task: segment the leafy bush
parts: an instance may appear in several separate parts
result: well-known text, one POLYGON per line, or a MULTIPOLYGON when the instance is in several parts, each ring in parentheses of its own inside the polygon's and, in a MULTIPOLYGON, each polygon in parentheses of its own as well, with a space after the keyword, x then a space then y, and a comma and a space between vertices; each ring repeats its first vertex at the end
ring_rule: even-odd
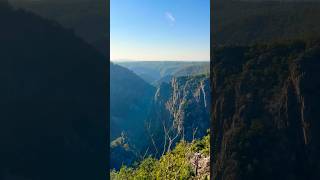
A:
POLYGON ((130 167, 124 166, 118 171, 112 170, 110 173, 110 178, 113 180, 128 180, 159 179, 163 179, 167 180, 174 179, 192 179, 195 177, 195 173, 191 163, 190 164, 190 159, 195 153, 199 153, 209 156, 210 142, 210 135, 208 135, 199 140, 194 140, 193 142, 189 143, 185 141, 182 141, 176 145, 176 146, 173 150, 168 152, 164 155, 158 160, 152 157, 147 157, 142 161, 135 167, 130 167))

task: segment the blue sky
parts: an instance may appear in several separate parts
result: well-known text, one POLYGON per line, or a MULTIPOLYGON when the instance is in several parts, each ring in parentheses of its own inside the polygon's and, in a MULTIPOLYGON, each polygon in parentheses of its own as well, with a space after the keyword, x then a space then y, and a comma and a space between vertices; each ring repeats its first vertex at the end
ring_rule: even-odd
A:
POLYGON ((110 30, 111 52, 111 61, 122 60, 181 60, 185 61, 210 60, 210 0, 111 0, 110 30))

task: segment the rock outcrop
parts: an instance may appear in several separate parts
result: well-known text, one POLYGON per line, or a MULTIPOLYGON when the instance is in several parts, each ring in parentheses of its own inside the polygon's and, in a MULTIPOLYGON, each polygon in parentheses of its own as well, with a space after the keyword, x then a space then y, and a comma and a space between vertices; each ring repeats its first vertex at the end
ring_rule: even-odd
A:
POLYGON ((207 179, 209 180, 210 176, 210 156, 205 156, 204 154, 200 153, 194 153, 192 157, 191 155, 190 162, 192 167, 194 172, 195 172, 195 178, 193 179, 202 180, 207 179))
POLYGON ((150 124, 149 128, 154 130, 149 132, 149 133, 156 145, 151 147, 156 149, 157 154, 163 152, 164 142, 165 137, 164 126, 168 131, 170 128, 170 135, 174 137, 174 136, 178 135, 173 142, 177 142, 182 139, 190 142, 194 139, 203 137, 209 128, 210 122, 210 105, 211 99, 210 90, 209 75, 199 75, 195 76, 189 76, 173 78, 169 83, 162 83, 157 90, 154 100, 154 109, 151 113, 149 124, 150 124))

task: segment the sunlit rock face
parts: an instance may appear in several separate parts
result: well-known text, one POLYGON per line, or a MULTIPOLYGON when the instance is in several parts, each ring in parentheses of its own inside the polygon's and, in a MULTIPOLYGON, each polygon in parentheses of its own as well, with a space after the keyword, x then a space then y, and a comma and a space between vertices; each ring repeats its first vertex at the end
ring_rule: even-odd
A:
POLYGON ((202 137, 206 134, 210 124, 210 107, 211 98, 209 80, 209 75, 202 74, 204 75, 197 75, 181 77, 173 77, 169 83, 162 83, 157 90, 154 99, 154 103, 150 118, 151 128, 156 129, 153 133, 156 138, 159 149, 163 150, 164 142, 163 140, 165 135, 164 128, 168 129, 172 129, 172 134, 177 135, 175 142, 182 140, 192 141, 192 139, 197 139, 202 137))

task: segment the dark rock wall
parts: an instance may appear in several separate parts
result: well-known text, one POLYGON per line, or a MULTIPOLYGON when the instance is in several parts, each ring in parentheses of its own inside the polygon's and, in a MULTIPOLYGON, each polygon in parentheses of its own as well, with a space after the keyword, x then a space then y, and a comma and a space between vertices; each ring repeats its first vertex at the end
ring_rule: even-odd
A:
POLYGON ((320 85, 319 74, 320 62, 319 41, 312 42, 291 42, 280 44, 275 44, 245 47, 227 47, 215 49, 212 79, 213 92, 212 103, 212 141, 211 145, 212 159, 212 179, 316 179, 320 177, 319 138, 319 131, 320 125, 318 121, 319 117, 318 105, 320 98, 319 89, 320 85))

